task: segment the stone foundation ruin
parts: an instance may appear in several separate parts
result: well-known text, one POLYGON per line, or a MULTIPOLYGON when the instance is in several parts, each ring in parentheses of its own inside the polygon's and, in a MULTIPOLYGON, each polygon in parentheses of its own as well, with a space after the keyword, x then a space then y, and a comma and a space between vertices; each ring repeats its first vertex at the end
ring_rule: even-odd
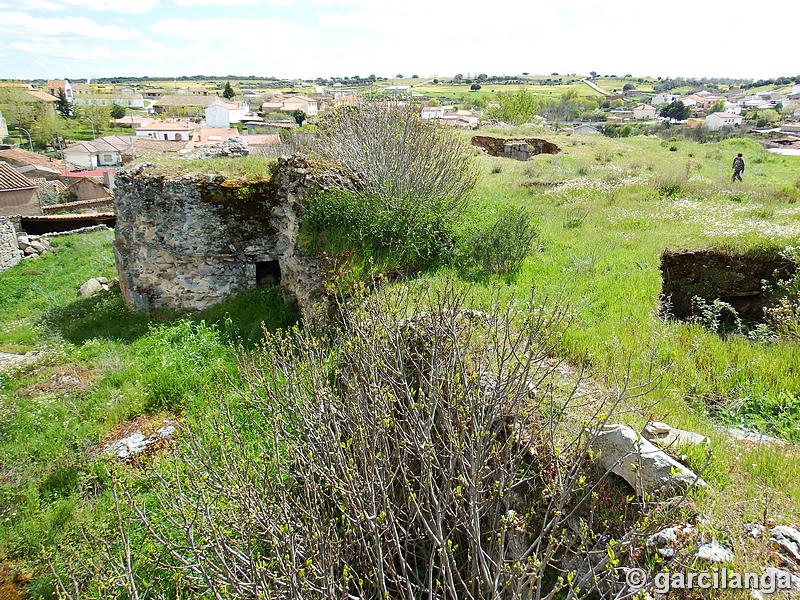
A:
POLYGON ((472 145, 482 149, 492 156, 511 158, 517 160, 526 161, 538 154, 556 154, 562 150, 555 144, 546 140, 537 138, 519 138, 509 139, 486 136, 473 136, 471 142, 472 145))
POLYGON ((146 164, 117 174, 114 204, 117 215, 114 249, 122 294, 127 307, 148 312, 157 308, 204 309, 238 292, 264 284, 281 284, 296 296, 304 315, 308 316, 321 289, 321 276, 317 261, 302 251, 297 243, 302 198, 307 191, 307 165, 301 157, 279 159, 271 177, 256 181, 230 180, 220 174, 191 174, 169 177, 159 174, 146 164))
POLYGON ((5 217, 0 217, 0 272, 19 263, 21 259, 21 253, 18 245, 16 232, 11 220, 5 217))
POLYGON ((775 306, 778 300, 775 288, 779 281, 791 279, 795 272, 795 264, 776 253, 756 252, 737 254, 712 249, 671 251, 667 248, 661 256, 662 288, 662 314, 669 317, 684 320, 695 318, 692 299, 697 296, 708 302, 719 299, 731 305, 744 322, 764 322, 764 308, 775 306))

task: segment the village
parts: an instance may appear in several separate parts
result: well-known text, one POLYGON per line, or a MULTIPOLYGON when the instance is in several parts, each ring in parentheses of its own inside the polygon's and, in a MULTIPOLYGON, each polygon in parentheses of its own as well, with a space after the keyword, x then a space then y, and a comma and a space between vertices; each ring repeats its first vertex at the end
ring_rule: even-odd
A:
MULTIPOLYGON (((225 85, 221 82, 155 87, 148 82, 126 85, 58 80, 40 82, 0 81, 0 168, 6 174, 0 196, 0 215, 22 215, 45 222, 64 221, 64 214, 84 215, 76 219, 96 224, 110 220, 114 172, 137 158, 160 154, 183 156, 231 139, 240 140, 252 155, 278 156, 313 134, 315 122, 326 112, 365 98, 381 97, 418 106, 421 117, 447 126, 471 130, 504 123, 503 103, 529 90, 524 77, 490 78, 481 74, 472 79, 458 75, 449 80, 411 78, 377 81, 373 77, 351 81, 293 81, 279 88, 225 85), (57 131, 47 133, 24 119, 35 113, 40 121, 59 114, 83 129, 78 142, 57 131)), ((701 135, 750 134, 777 153, 800 154, 800 83, 790 80, 749 90, 732 85, 724 93, 686 87, 686 93, 656 92, 658 81, 648 83, 649 92, 638 89, 636 80, 572 76, 546 79, 549 89, 529 80, 537 99, 568 106, 568 112, 548 118, 546 109, 529 116, 529 121, 545 130, 581 135, 635 135, 663 129, 673 136, 676 129, 701 135)))

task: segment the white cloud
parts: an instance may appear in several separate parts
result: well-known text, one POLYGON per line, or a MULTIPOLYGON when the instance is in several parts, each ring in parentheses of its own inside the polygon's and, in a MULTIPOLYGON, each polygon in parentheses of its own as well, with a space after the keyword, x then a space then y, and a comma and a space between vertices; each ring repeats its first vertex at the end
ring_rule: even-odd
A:
POLYGON ((101 25, 86 17, 37 17, 21 12, 0 12, 0 21, 3 25, 3 32, 7 45, 11 46, 15 41, 39 41, 46 42, 38 47, 38 53, 45 51, 52 53, 51 45, 58 42, 71 39, 104 40, 129 40, 138 38, 140 34, 137 30, 113 25, 101 25))
MULTIPOLYGON (((145 0, 128 6, 129 11, 159 5, 169 12, 131 32, 117 19, 114 25, 101 25, 83 16, 89 10, 121 10, 122 0, 41 0, 25 0, 26 9, 47 5, 76 16, 31 17, 17 8, 2 15, 2 50, 11 56, 16 76, 33 76, 38 59, 60 73, 67 58, 79 75, 110 75, 251 74, 293 77, 369 74, 392 76, 396 73, 447 76, 459 72, 496 74, 570 72, 631 73, 641 75, 745 76, 754 78, 797 73, 796 43, 791 37, 751 26, 752 4, 743 0, 730 0, 724 8, 694 0, 673 0, 666 14, 662 5, 642 5, 639 0, 574 0, 570 2, 536 3, 525 0, 508 0, 487 11, 485 1, 463 0, 458 3, 411 0, 402 3, 377 0, 145 0), (204 6, 203 15, 220 15, 212 18, 193 18, 188 6, 204 6), (294 6, 274 19, 273 6, 294 6), (683 21, 673 15, 692 15, 683 21)), ((792 0, 781 7, 783 22, 800 22, 800 2, 792 0)), ((10 0, 0 0, 0 8, 11 6, 10 0)))
POLYGON ((262 53, 276 52, 280 53, 286 51, 283 45, 298 46, 321 39, 321 33, 313 29, 294 23, 274 18, 252 18, 217 17, 205 19, 190 19, 184 18, 162 19, 150 25, 148 29, 153 33, 194 40, 212 39, 221 40, 231 44, 251 44, 262 53))
POLYGON ((191 7, 215 5, 220 6, 244 6, 260 4, 266 4, 274 6, 290 6, 295 4, 298 0, 267 0, 265 3, 264 0, 172 0, 175 5, 182 7, 191 7))
POLYGON ((28 11, 73 11, 82 10, 100 12, 106 11, 133 14, 145 13, 158 6, 159 0, 42 0, 26 0, 23 7, 19 3, 12 0, 0 0, 0 10, 8 9, 12 10, 22 8, 28 11))

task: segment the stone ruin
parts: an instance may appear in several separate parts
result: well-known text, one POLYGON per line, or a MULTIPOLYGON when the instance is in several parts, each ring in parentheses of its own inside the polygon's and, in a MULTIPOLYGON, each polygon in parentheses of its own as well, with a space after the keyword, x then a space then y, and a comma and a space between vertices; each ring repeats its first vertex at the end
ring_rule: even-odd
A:
POLYGON ((765 251, 736 254, 721 250, 708 249, 671 251, 667 249, 662 253, 660 267, 662 274, 662 313, 666 316, 682 320, 689 320, 695 317, 692 299, 696 296, 708 302, 719 299, 731 305, 744 322, 764 322, 764 308, 774 307, 778 301, 775 289, 779 282, 791 279, 794 275, 796 268, 792 262, 775 252, 770 253, 765 251))
POLYGON ((321 273, 317 261, 302 250, 297 243, 302 199, 310 187, 307 181, 308 165, 302 157, 280 158, 270 177, 255 181, 231 180, 220 174, 187 174, 170 177, 158 174, 148 163, 117 174, 114 203, 117 216, 114 250, 122 296, 128 307, 149 312, 156 308, 187 309, 205 309, 238 292, 264 284, 280 284, 296 296, 303 314, 308 318, 321 291, 321 273))
POLYGON ((0 272, 17 264, 20 262, 22 255, 18 244, 16 231, 10 219, 4 217, 0 217, 0 272))
POLYGON ((526 161, 538 154, 556 154, 562 150, 555 144, 546 140, 538 138, 517 138, 509 139, 486 136, 473 136, 471 140, 471 144, 485 151, 492 156, 509 158, 517 160, 526 161))

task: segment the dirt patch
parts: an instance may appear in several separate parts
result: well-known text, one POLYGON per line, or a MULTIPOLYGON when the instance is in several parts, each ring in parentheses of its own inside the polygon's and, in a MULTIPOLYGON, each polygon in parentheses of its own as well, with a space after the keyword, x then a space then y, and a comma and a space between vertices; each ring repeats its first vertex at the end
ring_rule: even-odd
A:
POLYGON ((97 378, 98 372, 92 369, 64 368, 50 375, 47 380, 21 388, 16 392, 20 395, 28 397, 44 396, 59 397, 83 397, 90 391, 97 378))
POLYGON ((488 136, 472 136, 471 144, 485 151, 492 156, 511 158, 519 160, 528 160, 532 157, 539 154, 557 154, 562 150, 555 144, 546 140, 538 138, 499 138, 488 136))
POLYGON ((27 597, 27 593, 26 589, 32 578, 30 574, 19 571, 10 565, 0 565, 0 600, 22 600, 27 597))
POLYGON ((549 188, 554 187, 565 182, 562 181, 541 181, 533 180, 520 183, 520 187, 531 188, 549 188))
POLYGON ((731 305, 744 322, 764 322, 764 309, 777 305, 779 297, 776 287, 779 281, 791 279, 796 269, 794 264, 777 253, 759 252, 736 254, 712 249, 671 251, 667 248, 661 256, 662 288, 662 315, 688 321, 696 316, 692 299, 697 296, 708 302, 718 299, 731 305))

